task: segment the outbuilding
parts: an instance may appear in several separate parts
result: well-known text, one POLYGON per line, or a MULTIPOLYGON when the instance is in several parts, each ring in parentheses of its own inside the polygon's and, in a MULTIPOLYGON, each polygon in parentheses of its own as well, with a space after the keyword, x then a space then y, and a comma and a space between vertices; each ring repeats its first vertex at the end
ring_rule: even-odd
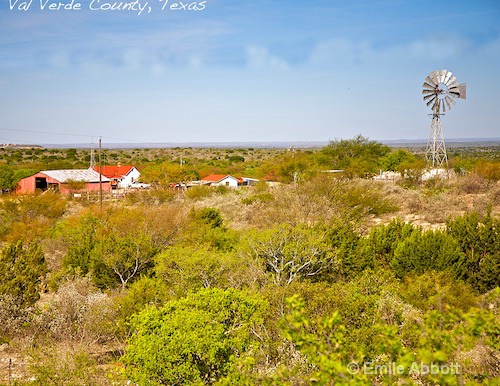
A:
POLYGON ((111 180, 104 176, 99 177, 101 174, 90 168, 88 169, 77 169, 57 170, 41 171, 19 181, 16 193, 33 193, 38 190, 39 191, 54 190, 59 191, 63 194, 69 194, 86 192, 99 191, 101 184, 103 192, 109 192, 111 189, 111 180))

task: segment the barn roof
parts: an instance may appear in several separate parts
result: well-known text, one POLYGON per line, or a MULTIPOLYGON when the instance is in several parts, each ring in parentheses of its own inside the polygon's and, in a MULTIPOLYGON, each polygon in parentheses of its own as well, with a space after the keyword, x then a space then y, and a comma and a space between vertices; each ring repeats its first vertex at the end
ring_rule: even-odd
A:
MULTIPOLYGON (((77 169, 57 170, 53 170, 43 171, 39 172, 62 183, 63 183, 69 180, 75 181, 94 182, 99 182, 99 173, 90 168, 88 169, 77 169)), ((108 182, 111 180, 106 177, 102 176, 101 182, 108 182)))

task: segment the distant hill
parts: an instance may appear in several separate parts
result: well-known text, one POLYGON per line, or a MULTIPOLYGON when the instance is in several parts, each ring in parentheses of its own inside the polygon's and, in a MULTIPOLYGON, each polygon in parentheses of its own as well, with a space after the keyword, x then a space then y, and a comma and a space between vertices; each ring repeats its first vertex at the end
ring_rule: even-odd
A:
MULTIPOLYGON (((329 141, 253 141, 249 142, 179 142, 157 143, 103 143, 103 148, 125 148, 190 148, 188 147, 197 148, 319 148, 328 145, 329 141)), ((446 147, 452 147, 475 146, 500 146, 500 138, 451 138, 446 140, 446 147)), ((399 139, 395 140, 376 140, 391 147, 421 147, 427 145, 427 139, 399 139)), ((70 143, 68 144, 53 144, 31 145, 0 145, 0 147, 4 147, 8 146, 12 147, 25 148, 41 147, 50 148, 89 148, 89 143, 70 143)))
POLYGON ((24 149, 43 148, 44 148, 44 146, 38 145, 32 144, 34 145, 24 144, 0 144, 0 148, 9 148, 24 149))

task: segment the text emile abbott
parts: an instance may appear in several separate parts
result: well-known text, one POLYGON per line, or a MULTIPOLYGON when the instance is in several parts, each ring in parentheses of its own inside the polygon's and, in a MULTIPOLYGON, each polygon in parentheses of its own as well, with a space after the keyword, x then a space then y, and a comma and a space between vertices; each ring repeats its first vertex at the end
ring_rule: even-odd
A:
MULTIPOLYGON (((61 1, 47 0, 9 0, 9 5, 10 11, 28 11, 38 6, 41 11, 81 11, 84 7, 81 2, 74 0, 61 1)), ((135 12, 140 16, 143 12, 151 13, 153 9, 153 2, 137 0, 131 1, 115 1, 115 2, 103 0, 91 0, 86 3, 90 11, 130 11, 135 12)), ((188 0, 184 1, 156 0, 158 9, 162 11, 168 10, 173 11, 201 11, 205 9, 207 1, 192 1, 188 0)))

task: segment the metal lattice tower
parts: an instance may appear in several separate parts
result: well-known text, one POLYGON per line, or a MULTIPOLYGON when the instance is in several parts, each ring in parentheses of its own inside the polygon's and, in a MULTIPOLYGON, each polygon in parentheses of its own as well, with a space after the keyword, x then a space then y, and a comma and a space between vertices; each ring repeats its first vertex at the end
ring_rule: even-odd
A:
POLYGON ((439 114, 431 114, 432 118, 432 124, 427 145, 426 154, 426 158, 429 165, 440 168, 448 164, 447 154, 446 149, 444 138, 442 130, 441 118, 439 114))
POLYGON ((427 161, 430 166, 440 168, 448 164, 446 149, 442 128, 441 120, 447 109, 450 110, 455 103, 454 98, 466 99, 466 84, 459 84, 455 76, 449 70, 437 70, 430 73, 426 78, 422 86, 423 88, 422 94, 425 96, 423 98, 427 105, 432 107, 432 114, 429 114, 432 119, 432 125, 427 145, 426 156, 427 161))

